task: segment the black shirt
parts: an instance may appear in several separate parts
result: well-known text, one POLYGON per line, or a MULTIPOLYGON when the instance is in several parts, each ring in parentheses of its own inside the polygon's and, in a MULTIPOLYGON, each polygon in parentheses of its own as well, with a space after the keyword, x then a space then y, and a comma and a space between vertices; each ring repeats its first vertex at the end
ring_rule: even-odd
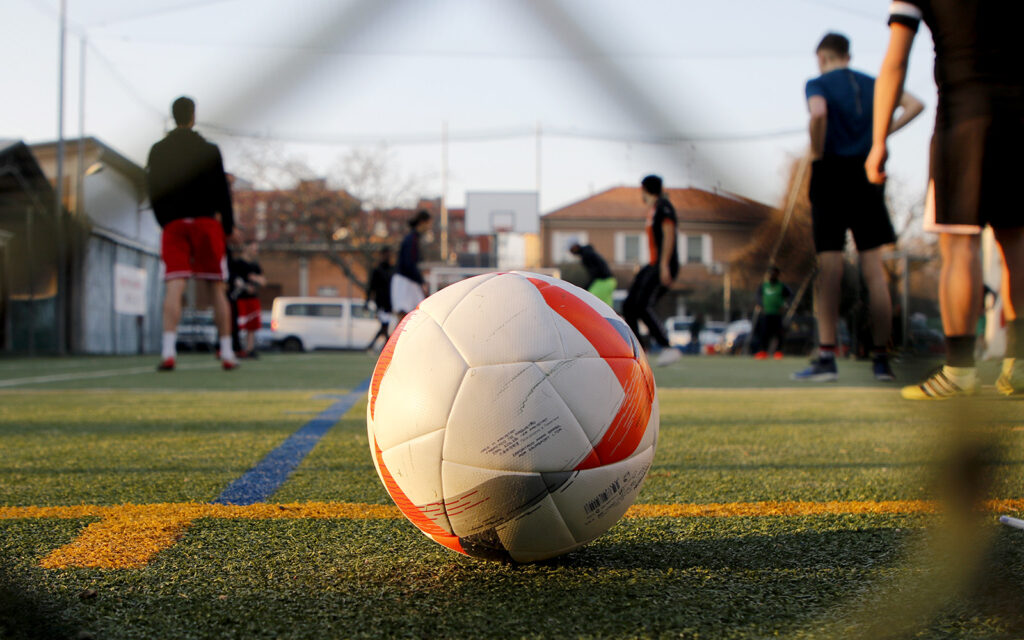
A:
POLYGON ((150 199, 157 220, 162 228, 172 221, 185 218, 213 217, 219 212, 225 234, 230 234, 234 227, 233 211, 229 189, 221 155, 217 146, 208 142, 192 129, 176 128, 150 149, 147 177, 150 199))
POLYGON ((922 20, 931 29, 936 56, 934 72, 940 98, 940 107, 952 108, 969 115, 1009 102, 1016 111, 1024 101, 1024 65, 1021 61, 1019 33, 1024 20, 1024 2, 1020 0, 903 0, 891 4, 889 24, 899 23, 916 31, 922 20))
POLYGON ((368 299, 372 296, 378 309, 390 313, 392 309, 390 290, 390 281, 393 273, 393 269, 389 262, 383 261, 376 266, 371 273, 368 286, 367 295, 368 299))
MULTIPOLYGON (((663 222, 667 220, 671 221, 673 230, 677 229, 678 223, 674 207, 666 197, 660 197, 655 205, 653 213, 648 219, 647 228, 650 257, 650 264, 656 266, 660 264, 664 232, 662 228, 663 222)), ((678 240, 673 244, 669 264, 670 272, 674 278, 679 271, 678 248, 678 240)))
POLYGON ((586 269, 590 279, 587 285, 588 287, 596 280, 609 278, 613 277, 607 263, 601 255, 590 245, 584 245, 579 248, 579 255, 582 265, 586 269))

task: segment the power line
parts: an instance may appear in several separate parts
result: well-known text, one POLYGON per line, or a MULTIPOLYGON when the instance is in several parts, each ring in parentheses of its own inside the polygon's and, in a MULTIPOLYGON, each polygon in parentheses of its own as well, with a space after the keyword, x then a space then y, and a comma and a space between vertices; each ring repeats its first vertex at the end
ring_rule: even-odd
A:
MULTIPOLYGON (((544 125, 543 136, 551 138, 582 139, 597 141, 665 146, 692 143, 713 143, 752 142, 807 134, 805 127, 791 128, 749 133, 689 134, 674 133, 654 134, 614 132, 554 127, 544 125)), ((199 122, 199 126, 206 131, 228 137, 245 138, 283 143, 323 145, 328 146, 353 146, 382 143, 397 146, 432 145, 442 143, 438 132, 423 133, 329 134, 259 132, 255 130, 226 126, 210 122, 199 122)), ((448 142, 491 142, 501 140, 537 137, 536 125, 517 126, 456 132, 448 132, 448 142)))
POLYGON ((862 19, 869 20, 877 24, 881 20, 885 17, 885 13, 874 13, 838 5, 834 3, 823 0, 797 0, 797 1, 817 7, 848 14, 862 19))
POLYGON ((124 76, 110 60, 109 61, 90 40, 87 45, 93 56, 101 62, 114 79, 122 88, 135 102, 154 115, 163 123, 166 119, 165 112, 152 104, 142 96, 131 82, 127 80, 124 76))
POLYGON ((144 20, 157 16, 180 12, 227 2, 235 2, 239 0, 196 0, 189 2, 184 2, 179 4, 136 13, 86 25, 90 28, 102 28, 113 24, 117 24, 125 22, 144 20))
POLYGON ((274 51, 284 51, 342 57, 454 59, 472 60, 476 59, 546 61, 595 59, 644 60, 732 60, 804 58, 808 53, 803 50, 765 52, 761 51, 735 52, 678 52, 609 51, 587 56, 570 53, 545 52, 539 53, 460 50, 405 51, 339 49, 327 46, 264 42, 229 41, 207 42, 153 38, 143 38, 122 34, 93 34, 91 38, 136 45, 224 48, 237 48, 274 51))

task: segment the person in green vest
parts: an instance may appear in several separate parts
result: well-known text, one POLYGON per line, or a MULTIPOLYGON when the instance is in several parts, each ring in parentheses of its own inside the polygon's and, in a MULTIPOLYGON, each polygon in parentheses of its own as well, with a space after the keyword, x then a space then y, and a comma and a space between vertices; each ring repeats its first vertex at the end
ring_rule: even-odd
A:
POLYGON ((590 245, 582 245, 573 242, 568 251, 579 258, 588 275, 587 290, 607 304, 609 307, 613 306, 613 294, 617 286, 617 281, 603 257, 590 245))
POLYGON ((757 292, 757 310, 761 319, 759 325, 760 332, 759 337, 760 350, 754 355, 755 359, 766 359, 770 352, 774 352, 775 359, 782 359, 783 321, 783 315, 792 296, 791 289, 779 280, 780 270, 776 267, 771 267, 767 279, 761 284, 757 292))

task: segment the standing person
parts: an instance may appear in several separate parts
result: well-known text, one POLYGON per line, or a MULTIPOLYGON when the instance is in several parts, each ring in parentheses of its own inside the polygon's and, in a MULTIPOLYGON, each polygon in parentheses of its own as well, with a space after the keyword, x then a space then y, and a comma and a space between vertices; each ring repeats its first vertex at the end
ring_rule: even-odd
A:
POLYGON ((401 242, 396 270, 391 279, 391 305, 399 321, 425 298, 427 291, 427 285, 419 268, 421 236, 430 228, 431 213, 420 209, 408 222, 410 230, 401 242))
MULTIPOLYGON (((837 331, 846 229, 851 229, 860 258, 860 267, 868 289, 872 323, 873 374, 878 381, 894 380, 887 354, 891 330, 891 300, 886 273, 881 260, 881 248, 896 241, 885 202, 883 189, 868 182, 863 164, 871 147, 872 110, 875 82, 872 77, 849 68, 850 54, 848 38, 829 32, 816 49, 821 75, 807 82, 805 92, 810 113, 809 129, 813 162, 810 187, 813 233, 820 271, 817 277, 815 292, 820 356, 807 368, 790 376, 795 380, 834 381, 839 378, 836 363, 837 331)), ((907 93, 900 100, 901 114, 887 125, 888 134, 899 130, 921 113, 924 105, 907 93)))
POLYGON ((176 334, 181 315, 182 298, 188 278, 201 282, 212 300, 214 316, 218 332, 221 362, 224 370, 232 370, 238 366, 231 342, 230 311, 226 294, 227 264, 225 252, 226 237, 233 235, 234 221, 230 191, 219 149, 193 130, 195 122, 195 102, 184 95, 173 102, 172 113, 177 126, 150 149, 147 174, 150 199, 157 221, 163 229, 161 255, 165 270, 165 295, 163 313, 162 359, 158 371, 174 370, 176 357, 176 334))
POLYGON ((1019 180, 1024 171, 1024 83, 1018 42, 1020 25, 1024 22, 1024 3, 1017 1, 997 2, 978 0, 906 0, 890 5, 890 40, 877 84, 873 145, 865 166, 871 180, 880 184, 886 179, 885 117, 893 112, 903 90, 910 50, 921 20, 930 27, 936 52, 934 72, 939 98, 930 159, 930 177, 924 229, 938 234, 942 265, 939 287, 940 307, 946 339, 946 364, 918 385, 903 387, 902 396, 908 399, 939 399, 975 393, 978 383, 974 355, 974 333, 983 294, 980 232, 985 225, 991 226, 1003 257, 1003 296, 1007 330, 1007 349, 996 387, 1003 395, 1024 395, 1024 361, 1019 357, 1024 346, 1024 259, 1024 213, 1019 203, 1019 180))
POLYGON ((676 243, 677 219, 674 207, 663 194, 663 181, 659 176, 649 175, 641 181, 643 203, 650 208, 646 226, 651 262, 641 268, 633 280, 623 306, 624 317, 632 332, 640 338, 638 321, 643 321, 651 337, 662 349, 657 360, 658 366, 666 366, 682 358, 679 350, 670 347, 663 324, 654 310, 655 304, 667 291, 679 273, 679 263, 676 243))
POLYGON ((367 352, 373 347, 379 337, 386 342, 389 336, 390 325, 392 320, 391 285, 391 280, 393 273, 391 251, 390 247, 383 247, 379 253, 379 263, 371 272, 366 292, 366 301, 363 308, 368 308, 371 297, 375 302, 377 317, 380 323, 380 327, 377 333, 366 347, 367 352))
MULTIPOLYGON (((226 246, 226 257, 228 265, 228 282, 227 293, 231 322, 232 349, 239 358, 242 350, 238 318, 237 291, 233 284, 237 281, 240 262, 238 258, 242 248, 230 242, 226 246)), ((242 231, 237 225, 232 236, 238 236, 242 231)))
POLYGON ((705 326, 705 319, 703 313, 697 313, 689 327, 689 342, 687 346, 687 351, 692 354, 698 355, 702 355, 702 346, 700 336, 705 326))
POLYGON ((760 349, 755 355, 755 359, 767 359, 769 352, 773 350, 775 359, 782 359, 783 327, 783 315, 792 296, 790 288, 779 280, 780 272, 779 267, 771 267, 768 276, 761 284, 757 292, 757 307, 755 311, 760 314, 760 334, 759 339, 760 349), (775 350, 772 349, 771 341, 775 339, 775 350))
POLYGON ((580 258, 582 264, 588 273, 589 281, 586 288, 589 292, 597 297, 610 307, 613 307, 613 293, 617 286, 617 282, 604 258, 590 245, 582 245, 574 242, 570 247, 570 253, 580 258))
POLYGON ((239 331, 246 331, 246 348, 238 357, 249 358, 258 358, 255 346, 256 332, 262 327, 261 308, 258 294, 260 288, 267 283, 258 260, 258 243, 252 241, 245 244, 241 254, 235 261, 232 277, 232 289, 236 302, 239 331))

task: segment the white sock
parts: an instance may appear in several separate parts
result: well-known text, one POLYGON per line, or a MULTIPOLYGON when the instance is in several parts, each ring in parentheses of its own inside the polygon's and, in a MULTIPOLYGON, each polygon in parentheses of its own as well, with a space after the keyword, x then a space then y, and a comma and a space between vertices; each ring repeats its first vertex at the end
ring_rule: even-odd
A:
POLYGON ((966 387, 974 385, 976 378, 976 367, 953 367, 945 364, 944 371, 946 376, 959 386, 966 387))
POLYGON ((176 356, 176 332, 164 332, 162 336, 162 359, 175 358, 176 356))
POLYGON ((222 336, 219 338, 220 344, 220 357, 222 361, 235 361, 236 357, 233 351, 232 344, 232 339, 230 335, 228 336, 222 336))

